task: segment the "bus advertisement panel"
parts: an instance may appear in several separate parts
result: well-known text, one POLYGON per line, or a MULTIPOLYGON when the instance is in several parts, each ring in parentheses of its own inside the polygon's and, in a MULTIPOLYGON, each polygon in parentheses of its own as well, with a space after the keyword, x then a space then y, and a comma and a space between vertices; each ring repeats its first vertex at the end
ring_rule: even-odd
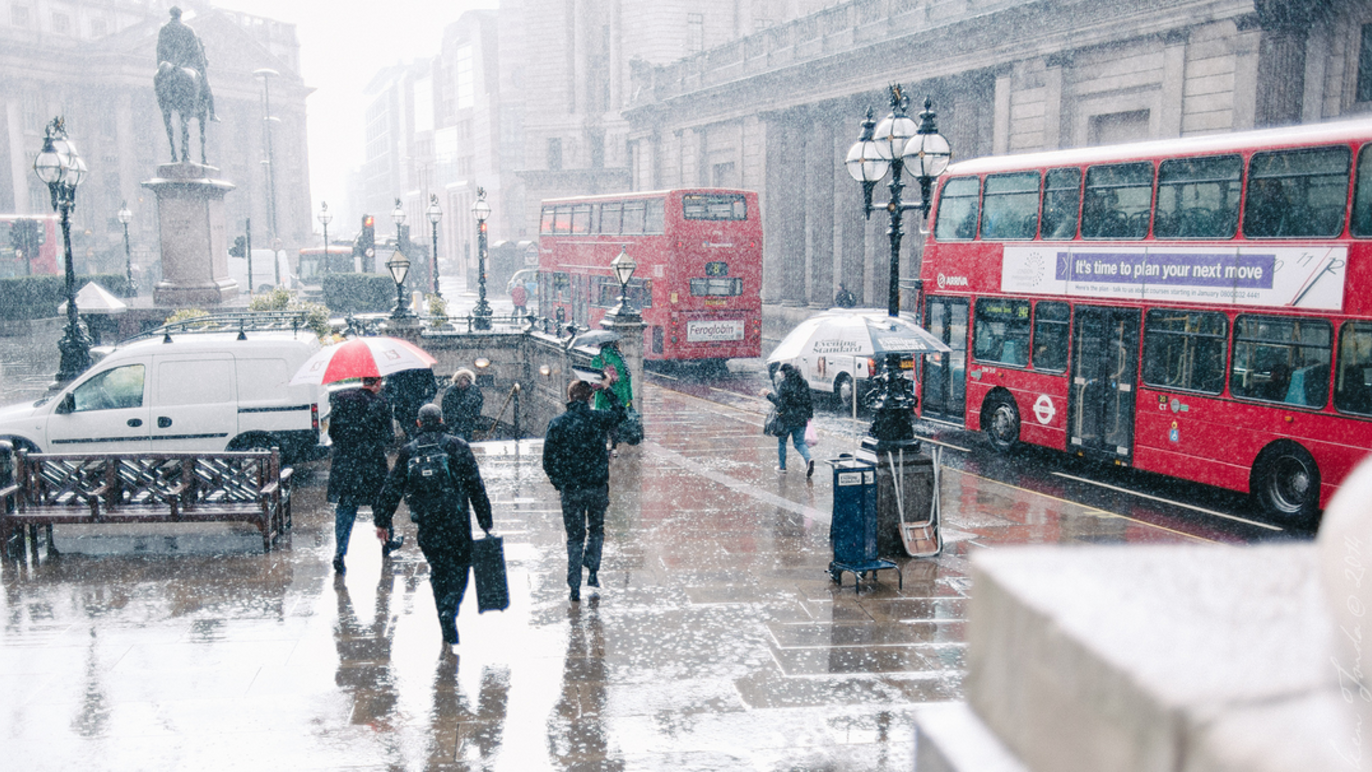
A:
POLYGON ((1007 452, 1024 442, 1250 494, 1272 521, 1310 528, 1336 487, 1372 447, 1372 121, 1366 120, 973 160, 951 165, 939 183, 922 268, 924 325, 951 345, 953 353, 929 359, 922 382, 922 414, 984 431, 993 446, 1007 452))
POLYGON ((538 295, 540 314, 563 323, 572 322, 583 328, 595 325, 617 303, 622 289, 610 270, 610 262, 623 250, 638 266, 626 289, 629 302, 642 313, 645 324, 644 353, 648 361, 700 361, 722 363, 725 359, 761 355, 761 301, 762 227, 756 192, 721 189, 692 189, 559 199, 543 201, 540 231, 538 295))

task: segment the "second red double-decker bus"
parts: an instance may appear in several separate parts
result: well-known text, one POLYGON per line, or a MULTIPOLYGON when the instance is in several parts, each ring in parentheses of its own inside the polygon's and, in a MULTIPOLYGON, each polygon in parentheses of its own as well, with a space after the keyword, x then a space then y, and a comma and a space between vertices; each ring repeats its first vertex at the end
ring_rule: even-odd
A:
POLYGON ((1346 474, 1372 449, 1372 121, 1365 120, 974 160, 951 166, 941 181, 922 267, 925 324, 955 350, 925 367, 922 413, 986 431, 993 445, 1004 450, 1030 443, 1247 493, 1275 520, 1308 527, 1346 474))
POLYGON ((58 273, 59 268, 57 256, 61 236, 56 215, 22 215, 0 214, 0 277, 9 277, 58 273))
POLYGON ((610 271, 610 262, 624 249, 637 265, 626 296, 646 322, 644 352, 647 361, 701 361, 719 363, 729 358, 758 357, 761 352, 761 311, 762 227, 756 192, 724 189, 689 189, 556 199, 543 201, 539 245, 539 307, 541 315, 589 327, 617 304, 621 287, 610 271))

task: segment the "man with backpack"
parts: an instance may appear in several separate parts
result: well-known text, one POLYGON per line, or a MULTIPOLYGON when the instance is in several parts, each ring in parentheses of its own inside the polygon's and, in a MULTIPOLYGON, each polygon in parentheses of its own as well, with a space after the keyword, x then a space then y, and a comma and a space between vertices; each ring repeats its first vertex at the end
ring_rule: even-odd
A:
POLYGON ((418 527, 417 542, 431 568, 430 579, 444 644, 458 644, 458 634, 455 621, 468 580, 468 570, 472 562, 472 534, 470 512, 474 510, 479 525, 488 535, 493 523, 491 506, 473 453, 465 441, 444 431, 441 408, 430 403, 419 409, 416 423, 418 431, 414 439, 401 448, 373 512, 378 540, 386 540, 394 513, 403 496, 418 527))

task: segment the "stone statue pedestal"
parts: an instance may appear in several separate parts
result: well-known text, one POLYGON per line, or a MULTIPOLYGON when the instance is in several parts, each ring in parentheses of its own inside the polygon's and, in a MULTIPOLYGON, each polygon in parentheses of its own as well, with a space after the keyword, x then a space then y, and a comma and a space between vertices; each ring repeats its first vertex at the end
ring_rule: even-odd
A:
POLYGON ((236 187, 230 182, 212 178, 220 170, 215 167, 189 162, 158 165, 156 177, 141 184, 154 192, 157 198, 158 225, 163 279, 154 286, 154 304, 162 306, 215 305, 232 299, 238 295, 237 283, 228 276, 228 243, 223 200, 226 193, 236 187))

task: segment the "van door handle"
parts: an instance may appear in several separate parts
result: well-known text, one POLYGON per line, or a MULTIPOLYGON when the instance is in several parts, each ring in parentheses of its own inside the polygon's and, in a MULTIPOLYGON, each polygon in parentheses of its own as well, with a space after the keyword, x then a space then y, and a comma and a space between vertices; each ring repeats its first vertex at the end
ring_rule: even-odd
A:
POLYGON ((138 427, 142 425, 142 420, 138 418, 132 418, 127 421, 127 425, 131 427, 138 427))
POLYGON ((164 416, 160 416, 157 420, 157 424, 158 428, 169 428, 172 424, 172 419, 164 416))

